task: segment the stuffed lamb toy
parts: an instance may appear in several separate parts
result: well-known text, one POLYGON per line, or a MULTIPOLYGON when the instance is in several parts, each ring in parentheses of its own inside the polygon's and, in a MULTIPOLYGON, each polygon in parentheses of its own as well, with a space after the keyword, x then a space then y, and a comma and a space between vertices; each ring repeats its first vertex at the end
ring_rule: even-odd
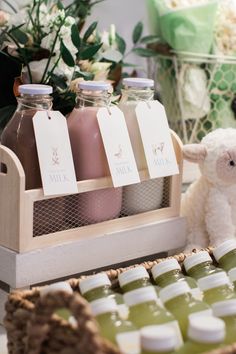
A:
POLYGON ((200 144, 188 144, 183 147, 183 155, 186 160, 199 164, 201 175, 188 189, 182 198, 181 209, 181 214, 187 218, 187 243, 186 252, 196 248, 202 248, 210 246, 214 247, 221 243, 227 239, 235 238, 236 234, 236 129, 230 128, 225 129, 217 129, 204 137, 200 144))

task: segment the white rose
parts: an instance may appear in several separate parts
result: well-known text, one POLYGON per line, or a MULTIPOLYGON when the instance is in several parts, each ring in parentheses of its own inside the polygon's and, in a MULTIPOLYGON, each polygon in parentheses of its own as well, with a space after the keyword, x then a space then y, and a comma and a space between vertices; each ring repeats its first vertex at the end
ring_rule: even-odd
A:
POLYGON ((5 25, 9 20, 9 16, 10 18, 9 14, 4 11, 0 10, 0 27, 5 25))
MULTIPOLYGON (((49 59, 43 59, 39 61, 33 61, 29 63, 29 67, 31 72, 32 80, 33 83, 40 83, 42 79, 44 71, 46 67, 48 60, 49 59)), ((26 66, 22 69, 22 78, 24 83, 30 83, 30 80, 28 70, 26 66)), ((53 66, 53 62, 51 60, 48 70, 51 70, 53 66)))

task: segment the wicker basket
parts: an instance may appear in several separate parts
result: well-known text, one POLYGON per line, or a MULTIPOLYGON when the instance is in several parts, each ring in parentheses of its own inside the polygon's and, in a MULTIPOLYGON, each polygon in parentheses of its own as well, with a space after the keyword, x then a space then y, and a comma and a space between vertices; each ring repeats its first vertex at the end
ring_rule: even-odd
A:
MULTIPOLYGON (((96 322, 90 311, 88 304, 79 294, 79 282, 84 276, 78 279, 71 279, 68 281, 73 290, 73 295, 62 292, 53 293, 40 298, 40 288, 24 291, 16 291, 10 294, 6 306, 6 314, 4 322, 7 332, 9 354, 121 354, 112 344, 100 336, 96 322), (59 308, 67 308, 72 312, 78 323, 77 327, 53 314, 59 308)), ((111 269, 106 272, 112 282, 113 289, 118 290, 118 274, 126 269, 138 266, 136 265, 127 268, 111 269)), ((236 344, 215 350, 207 354, 231 354, 236 353, 236 344)), ((153 266, 162 260, 158 260, 141 263, 149 271, 153 266)), ((173 257, 182 265, 186 255, 182 253, 173 257)), ((206 250, 212 255, 211 249, 206 250)))

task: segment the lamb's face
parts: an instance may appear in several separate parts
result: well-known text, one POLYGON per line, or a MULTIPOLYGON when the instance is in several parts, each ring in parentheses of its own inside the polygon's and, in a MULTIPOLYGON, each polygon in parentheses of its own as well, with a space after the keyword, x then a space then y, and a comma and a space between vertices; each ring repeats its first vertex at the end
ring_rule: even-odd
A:
POLYGON ((209 135, 210 139, 207 137, 202 140, 203 145, 205 145, 207 153, 205 158, 200 164, 200 168, 203 174, 213 183, 219 185, 229 185, 236 184, 236 129, 229 129, 228 133, 231 134, 226 134, 228 129, 219 129, 209 135))
POLYGON ((219 156, 216 162, 216 173, 218 178, 223 182, 227 184, 236 184, 236 146, 222 152, 219 156))
POLYGON ((210 182, 216 185, 228 186, 234 184, 236 185, 236 129, 230 128, 225 129, 218 129, 206 135, 202 140, 200 144, 188 144, 183 147, 183 152, 184 158, 192 162, 199 163, 199 165, 202 175, 206 177, 210 182))

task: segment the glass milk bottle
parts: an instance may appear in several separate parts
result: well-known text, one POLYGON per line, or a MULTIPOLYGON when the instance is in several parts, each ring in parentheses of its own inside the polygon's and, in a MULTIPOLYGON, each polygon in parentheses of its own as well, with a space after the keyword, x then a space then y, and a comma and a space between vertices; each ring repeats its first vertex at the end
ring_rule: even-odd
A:
MULTIPOLYGON (((124 88, 122 91, 122 96, 118 107, 123 111, 125 118, 138 170, 140 171, 146 169, 147 165, 137 119, 135 109, 139 101, 146 101, 153 100, 154 93, 153 89, 154 81, 149 79, 137 78, 125 78, 123 81, 124 88)), ((157 179, 153 179, 124 187, 123 208, 123 213, 129 215, 145 212, 159 208, 162 202, 164 178, 159 178, 157 179)))
POLYGON ((232 299, 230 300, 222 301, 214 303, 212 306, 214 316, 221 318, 225 323, 226 327, 226 337, 224 343, 228 344, 232 344, 235 343, 236 325, 236 299, 232 299))
POLYGON ((184 261, 184 266, 187 273, 189 275, 197 280, 201 278, 212 274, 217 273, 222 271, 222 269, 216 267, 212 264, 213 262, 208 252, 204 251, 203 251, 196 253, 187 257, 184 261))
POLYGON ((26 181, 26 188, 27 190, 41 187, 42 185, 35 137, 32 119, 36 112, 42 110, 50 110, 52 107, 52 98, 50 95, 52 92, 52 87, 45 85, 28 84, 19 86, 19 91, 20 95, 17 99, 18 105, 15 113, 4 129, 1 136, 1 143, 11 149, 18 157, 24 169, 26 181))
POLYGON ((216 302, 225 300, 233 298, 236 298, 233 288, 228 277, 226 273, 222 271, 223 272, 216 273, 199 279, 198 284, 199 287, 203 293, 203 301, 204 301, 210 305, 211 305, 216 302))
POLYGON ((213 250, 213 254, 220 267, 224 269, 224 270, 228 272, 232 268, 236 267, 236 241, 235 239, 231 239, 224 242, 217 247, 213 250))
POLYGON ((201 316, 190 319, 188 330, 188 339, 184 344, 175 354, 195 354, 206 353, 210 352, 214 349, 220 348, 224 346, 223 342, 225 337, 225 326, 224 322, 220 319, 212 316, 201 316))
POLYGON ((112 342, 114 344, 118 346, 122 354, 140 354, 140 336, 138 331, 131 321, 123 320, 119 317, 117 305, 114 299, 106 298, 101 298, 90 303, 93 315, 95 316, 100 328, 101 335, 112 342))
POLYGON ((212 315, 212 311, 209 306, 205 303, 201 301, 195 300, 191 294, 190 289, 188 285, 185 281, 182 281, 171 284, 160 290, 160 297, 164 305, 168 311, 173 314, 173 315, 178 321, 184 340, 186 339, 189 320, 191 318, 202 315, 212 315))
MULTIPOLYGON (((47 111, 52 109, 52 98, 50 95, 52 92, 52 87, 47 85, 31 84, 18 86, 20 95, 17 99, 18 104, 15 113, 3 131, 1 138, 1 143, 11 149, 17 156, 21 163, 25 173, 25 189, 28 190, 42 187, 42 185, 36 142, 33 125, 33 117, 37 111, 47 111)), ((34 204, 33 233, 34 236, 38 236, 51 233, 58 231, 63 230, 65 225, 64 220, 64 210, 65 205, 64 197, 60 197, 40 201, 34 204)))
POLYGON ((174 353, 177 346, 177 341, 178 341, 176 333, 172 327, 167 325, 163 327, 153 325, 151 326, 147 326, 141 329, 140 335, 142 354, 169 354, 174 353))
POLYGON ((231 283, 232 283, 234 287, 234 291, 236 291, 236 268, 232 268, 228 273, 229 278, 231 283))
MULTIPOLYGON (((84 81, 79 83, 76 106, 67 119, 74 163, 77 181, 104 177, 110 175, 108 164, 97 120, 97 113, 100 107, 108 107, 110 103, 110 95, 111 85, 105 82, 93 81, 84 81)), ((91 224, 118 217, 121 209, 122 195, 122 188, 108 188, 89 192, 85 192, 78 195, 78 216, 82 224, 91 224)))

